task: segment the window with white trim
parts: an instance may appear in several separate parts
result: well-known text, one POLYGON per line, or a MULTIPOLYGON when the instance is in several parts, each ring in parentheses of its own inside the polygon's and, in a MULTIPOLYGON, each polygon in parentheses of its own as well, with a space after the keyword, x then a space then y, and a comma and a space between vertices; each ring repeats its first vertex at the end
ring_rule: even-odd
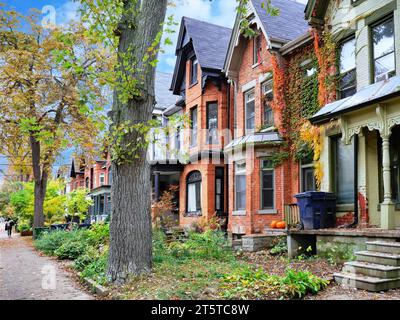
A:
POLYGON ((200 172, 198 171, 192 171, 187 177, 187 213, 192 214, 196 214, 201 215, 201 187, 202 177, 200 172))
POLYGON ((394 23, 393 16, 392 16, 372 26, 371 31, 371 35, 373 50, 374 78, 375 82, 385 80, 395 75, 395 46, 394 23))
POLYGON ((356 92, 356 58, 355 54, 356 50, 356 41, 355 36, 351 38, 346 40, 341 43, 339 51, 339 88, 339 94, 341 99, 354 95, 356 92))
POLYGON ((275 179, 274 174, 274 168, 272 160, 268 159, 262 159, 261 162, 261 210, 270 210, 274 209, 275 204, 275 200, 274 179, 275 179))
POLYGON ((235 163, 235 210, 239 211, 240 210, 245 210, 246 208, 246 162, 235 163))
POLYGON ((246 131, 253 131, 255 126, 255 94, 254 89, 245 93, 245 125, 246 131))
POLYGON ((271 79, 262 84, 262 90, 264 98, 263 105, 263 125, 266 127, 270 127, 274 126, 274 115, 273 110, 271 106, 271 104, 273 100, 273 80, 271 79))

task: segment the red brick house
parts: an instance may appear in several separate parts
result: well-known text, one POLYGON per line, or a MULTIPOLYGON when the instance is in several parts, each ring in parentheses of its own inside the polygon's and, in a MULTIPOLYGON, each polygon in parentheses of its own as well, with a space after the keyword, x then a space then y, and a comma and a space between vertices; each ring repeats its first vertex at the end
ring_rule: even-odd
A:
POLYGON ((216 214, 220 217, 227 217, 228 204, 227 181, 227 168, 224 162, 223 149, 229 138, 230 122, 230 87, 222 71, 231 33, 231 29, 185 17, 182 20, 177 44, 176 53, 177 58, 171 88, 174 94, 181 97, 177 104, 190 120, 190 124, 183 132, 182 148, 187 156, 187 160, 183 167, 179 182, 180 190, 179 200, 180 226, 188 225, 202 217, 209 219, 216 214))
POLYGON ((89 196, 93 199, 94 203, 89 212, 90 218, 93 221, 100 221, 105 219, 111 211, 111 185, 112 181, 111 168, 111 161, 110 156, 107 152, 102 159, 96 159, 92 161, 84 160, 86 161, 72 160, 70 175, 70 192, 79 188, 85 188, 89 190, 89 196))
POLYGON ((304 18, 304 5, 293 1, 279 0, 273 1, 273 6, 280 9, 279 16, 270 16, 262 7, 261 0, 249 0, 248 16, 244 17, 238 13, 233 31, 225 63, 224 71, 233 84, 234 103, 232 107, 234 135, 232 141, 224 148, 229 166, 229 223, 228 230, 235 236, 265 232, 272 220, 282 220, 284 216, 284 205, 295 202, 293 195, 302 190, 300 183, 300 167, 298 162, 289 158, 282 161, 277 161, 285 145, 285 130, 281 112, 277 108, 277 91, 282 90, 277 82, 280 75, 278 67, 283 69, 286 59, 290 59, 290 53, 285 58, 280 51, 285 45, 307 33, 308 26, 304 18), (243 18, 248 19, 252 28, 259 34, 255 37, 248 39, 241 34, 240 23, 243 18))

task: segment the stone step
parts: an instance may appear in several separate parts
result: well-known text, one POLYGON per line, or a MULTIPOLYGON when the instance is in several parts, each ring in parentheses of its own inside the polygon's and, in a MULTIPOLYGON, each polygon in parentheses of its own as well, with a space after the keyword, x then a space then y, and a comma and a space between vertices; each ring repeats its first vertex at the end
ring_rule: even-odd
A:
POLYGON ((370 277, 363 275, 349 273, 345 273, 341 272, 342 273, 335 273, 334 276, 335 281, 340 284, 348 287, 375 292, 384 291, 392 289, 399 288, 400 286, 400 278, 390 279, 382 279, 375 277, 370 277))
POLYGON ((349 273, 357 274, 361 274, 367 276, 380 278, 387 279, 400 278, 400 267, 396 267, 394 266, 377 264, 359 261, 351 261, 349 262, 345 262, 342 272, 349 273))
POLYGON ((379 252, 396 254, 400 255, 400 242, 377 241, 368 241, 370 242, 366 242, 368 251, 372 251, 379 252))
POLYGON ((400 255, 371 251, 360 251, 355 253, 356 257, 357 257, 357 261, 367 262, 377 264, 394 266, 396 267, 400 266, 400 255))

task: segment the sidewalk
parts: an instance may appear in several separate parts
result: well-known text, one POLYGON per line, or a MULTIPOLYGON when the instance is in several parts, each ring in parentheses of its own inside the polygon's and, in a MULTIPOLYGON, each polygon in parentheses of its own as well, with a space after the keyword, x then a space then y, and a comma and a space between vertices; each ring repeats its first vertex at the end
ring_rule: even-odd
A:
POLYGON ((21 237, 15 233, 10 240, 4 230, 4 225, 0 223, 0 300, 91 300, 95 298, 83 291, 73 279, 71 274, 61 268, 56 262, 49 258, 41 256, 33 249, 31 237, 21 237))

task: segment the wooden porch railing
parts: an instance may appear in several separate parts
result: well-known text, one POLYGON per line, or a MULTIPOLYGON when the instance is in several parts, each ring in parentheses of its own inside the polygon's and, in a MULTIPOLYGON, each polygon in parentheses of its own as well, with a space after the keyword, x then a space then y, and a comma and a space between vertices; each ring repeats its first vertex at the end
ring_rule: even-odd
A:
POLYGON ((292 228, 298 226, 299 223, 300 225, 300 216, 299 209, 297 205, 298 204, 286 204, 288 205, 284 205, 284 218, 287 228, 292 228))

